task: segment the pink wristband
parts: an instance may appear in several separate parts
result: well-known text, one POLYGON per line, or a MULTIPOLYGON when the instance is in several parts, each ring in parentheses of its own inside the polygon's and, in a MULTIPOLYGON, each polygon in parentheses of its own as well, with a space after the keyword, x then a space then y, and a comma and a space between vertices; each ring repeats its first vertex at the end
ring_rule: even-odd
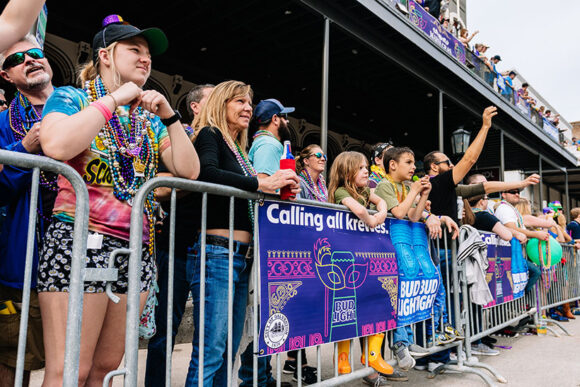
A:
POLYGON ((112 117, 112 113, 108 108, 106 105, 101 102, 97 101, 93 101, 90 105, 98 109, 100 112, 104 117, 106 121, 109 121, 112 117))

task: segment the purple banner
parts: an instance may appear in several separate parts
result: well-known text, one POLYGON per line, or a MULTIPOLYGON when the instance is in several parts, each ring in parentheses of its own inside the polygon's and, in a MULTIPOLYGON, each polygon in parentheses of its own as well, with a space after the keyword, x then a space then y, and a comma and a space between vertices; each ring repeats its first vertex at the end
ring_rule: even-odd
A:
MULTIPOLYGON (((437 292, 437 283, 432 278, 439 275, 428 270, 426 276, 420 268, 427 267, 415 258, 406 274, 399 273, 395 247, 390 236, 391 220, 387 219, 385 223, 371 230, 351 212, 295 204, 266 201, 259 209, 258 215, 259 231, 260 279, 260 321, 259 356, 369 335, 393 329, 397 326, 397 313, 400 305, 405 321, 414 321, 424 310, 432 307, 434 296, 429 291, 437 292), (400 286, 401 278, 407 286, 400 286)), ((411 235, 409 226, 409 236, 403 236, 404 242, 412 247, 411 235)), ((424 225, 420 224, 421 230, 425 234, 424 225)), ((432 267, 431 258, 426 255, 432 267)), ((402 241, 397 248, 401 249, 402 241)))
POLYGON ((486 274, 486 279, 492 296, 495 300, 484 306, 486 308, 504 303, 522 297, 524 294, 523 290, 527 282, 527 268, 522 267, 525 263, 521 250, 521 244, 516 240, 511 243, 500 239, 496 234, 490 233, 480 232, 484 241, 488 245, 487 256, 489 264, 486 274), (518 244, 512 247, 512 243, 518 244), (518 247, 519 248, 519 256, 517 252, 518 247))
POLYGON ((439 23, 440 22, 431 15, 421 6, 413 0, 409 0, 408 5, 409 13, 409 17, 412 23, 413 23, 425 33, 429 38, 435 42, 453 57, 463 64, 466 64, 466 53, 465 46, 439 23))

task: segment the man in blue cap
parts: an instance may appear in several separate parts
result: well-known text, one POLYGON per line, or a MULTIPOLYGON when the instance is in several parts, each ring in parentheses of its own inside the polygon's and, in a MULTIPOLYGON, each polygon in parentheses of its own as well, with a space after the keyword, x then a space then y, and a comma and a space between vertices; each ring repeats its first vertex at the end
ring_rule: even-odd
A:
POLYGON ((254 121, 258 129, 253 136, 253 141, 248 155, 250 160, 257 172, 259 177, 265 177, 273 175, 279 168, 279 161, 283 152, 283 142, 290 139, 290 132, 288 126, 288 114, 295 111, 295 107, 284 107, 277 99, 267 99, 259 102, 254 111, 254 121))
MULTIPOLYGON (((295 111, 295 107, 284 107, 277 99, 260 100, 254 110, 252 126, 258 129, 253 136, 253 141, 248 156, 259 177, 269 177, 278 171, 284 149, 283 142, 290 139, 290 131, 288 127, 288 114, 295 111)), ((253 382, 253 343, 249 343, 246 349, 241 356, 241 366, 239 372, 239 376, 242 382, 240 386, 251 386, 253 382)), ((272 368, 270 364, 271 356, 266 356, 258 359, 258 387, 265 387, 275 386, 276 382, 272 375, 272 368)), ((314 374, 314 382, 310 376, 305 382, 313 383, 317 380, 314 374)), ((290 387, 290 383, 282 382, 282 386, 290 387)))

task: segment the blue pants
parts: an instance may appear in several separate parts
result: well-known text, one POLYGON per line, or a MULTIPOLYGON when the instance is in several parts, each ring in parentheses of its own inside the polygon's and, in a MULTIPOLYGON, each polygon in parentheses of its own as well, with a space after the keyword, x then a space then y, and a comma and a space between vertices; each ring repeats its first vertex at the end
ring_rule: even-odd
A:
POLYGON ((408 347, 409 345, 414 343, 414 338, 413 331, 411 325, 407 325, 407 326, 397 328, 394 330, 393 341, 393 345, 400 342, 401 343, 408 347))
MULTIPOLYGON (((433 310, 434 318, 433 324, 436 332, 439 328, 441 318, 444 324, 448 322, 448 318, 446 296, 446 291, 444 282, 443 277, 443 273, 442 264, 446 266, 447 262, 445 259, 445 250, 440 250, 441 263, 438 266, 440 283, 438 291, 436 297, 434 301, 433 310)), ((427 334, 430 335, 432 334, 432 325, 427 323, 427 334)), ((450 256, 450 250, 449 253, 450 256)))
MULTIPOLYGON (((149 341, 147 355, 145 379, 145 386, 150 387, 161 386, 165 384, 167 317, 168 272, 169 258, 169 252, 163 249, 157 249, 156 254, 156 260, 158 271, 158 280, 159 292, 157 296, 158 304, 155 310, 155 321, 157 329, 156 333, 149 341)), ((174 273, 173 277, 174 281, 173 304, 172 339, 172 345, 175 345, 175 340, 182 317, 184 313, 186 303, 190 290, 190 280, 187 276, 186 269, 186 257, 175 255, 174 262, 174 273)))
MULTIPOLYGON (((253 386, 253 340, 241 355, 241 364, 238 375, 242 382, 239 387, 248 387, 253 386)), ((258 387, 266 387, 269 383, 273 383, 274 379, 272 375, 271 356, 258 357, 258 387)))
MULTIPOLYGON (((204 321, 205 325, 204 336, 204 342, 203 385, 207 387, 217 386, 222 387, 227 386, 227 348, 228 326, 228 278, 229 252, 227 248, 221 246, 206 244, 205 310, 204 321)), ((237 353, 244 325, 248 286, 251 267, 251 261, 245 259, 245 256, 235 251, 233 257, 233 320, 232 333, 233 341, 232 346, 233 350, 232 357, 237 353)), ((187 268, 191 275, 191 289, 193 300, 194 329, 192 355, 185 386, 194 387, 198 385, 199 369, 200 295, 200 242, 198 241, 188 255, 187 268)))
POLYGON ((540 277, 541 275, 541 270, 539 266, 531 262, 530 260, 526 259, 526 261, 528 269, 528 282, 525 288, 525 293, 527 293, 533 289, 533 287, 540 277))

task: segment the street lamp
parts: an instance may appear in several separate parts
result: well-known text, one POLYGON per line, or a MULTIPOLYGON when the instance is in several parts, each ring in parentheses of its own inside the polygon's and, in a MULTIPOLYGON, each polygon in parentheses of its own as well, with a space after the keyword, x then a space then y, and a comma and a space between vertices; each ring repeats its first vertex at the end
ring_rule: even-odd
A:
POLYGON ((471 133, 463 128, 461 125, 457 130, 452 133, 451 141, 452 149, 453 154, 457 155, 460 154, 464 154, 469 146, 471 133))

